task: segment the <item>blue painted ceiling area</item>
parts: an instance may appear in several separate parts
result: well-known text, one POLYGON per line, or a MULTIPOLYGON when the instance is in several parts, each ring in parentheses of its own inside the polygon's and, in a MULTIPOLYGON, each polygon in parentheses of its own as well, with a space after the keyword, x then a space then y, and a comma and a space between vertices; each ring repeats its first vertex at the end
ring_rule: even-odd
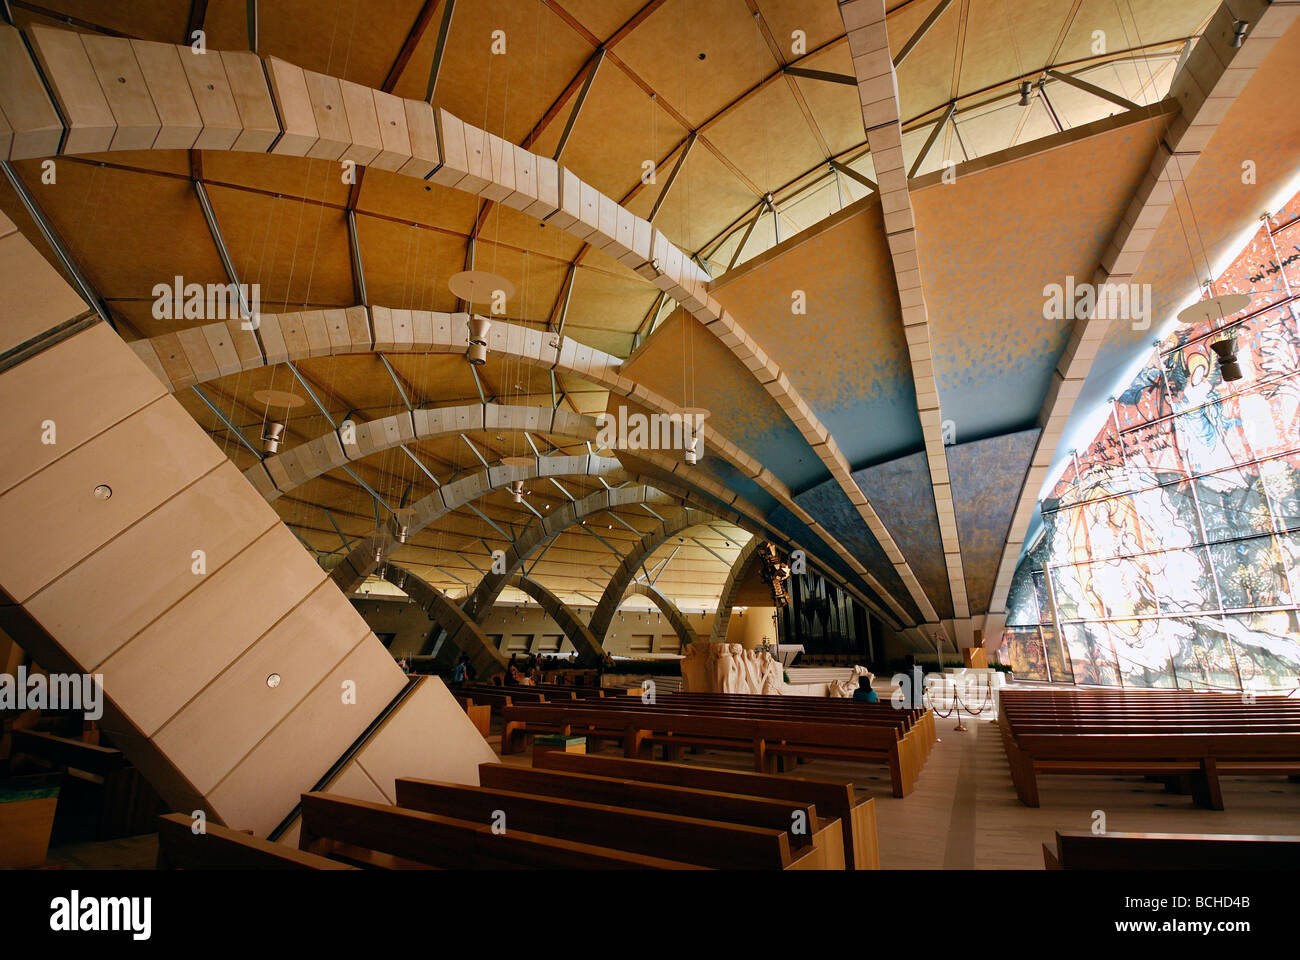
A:
POLYGON ((887 463, 855 471, 852 477, 884 522, 940 617, 949 618, 954 616, 927 459, 923 452, 909 455, 887 463))
POLYGON ((920 619, 920 612, 911 598, 902 580, 857 510, 835 481, 831 479, 796 496, 795 501, 809 513, 853 554, 908 612, 915 622, 920 619))
POLYGON ((949 447, 946 452, 963 561, 963 569, 971 614, 977 616, 987 612, 1003 548, 1022 485, 1041 431, 1036 427, 1025 431, 949 447))

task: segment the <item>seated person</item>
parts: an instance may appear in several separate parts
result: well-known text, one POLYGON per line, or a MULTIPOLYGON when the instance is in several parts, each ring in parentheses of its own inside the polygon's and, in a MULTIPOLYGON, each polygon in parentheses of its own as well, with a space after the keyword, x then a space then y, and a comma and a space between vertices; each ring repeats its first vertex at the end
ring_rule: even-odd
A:
POLYGON ((868 683, 860 682, 858 687, 854 692, 852 699, 859 702, 878 703, 879 699, 878 695, 868 683))

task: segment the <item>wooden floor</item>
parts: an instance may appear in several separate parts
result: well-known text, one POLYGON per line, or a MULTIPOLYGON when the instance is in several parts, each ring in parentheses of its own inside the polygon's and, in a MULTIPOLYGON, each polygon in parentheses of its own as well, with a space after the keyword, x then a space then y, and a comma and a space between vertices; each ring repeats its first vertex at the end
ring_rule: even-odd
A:
MULTIPOLYGON (((899 799, 891 796, 887 769, 819 759, 799 766, 799 776, 849 778, 876 798, 881 863, 883 869, 1043 869, 1042 844, 1053 841, 1055 830, 1091 830, 1095 810, 1104 812, 1107 831, 1300 835, 1300 784, 1288 783, 1284 777, 1221 778, 1226 811, 1209 811, 1194 806, 1190 797, 1165 792, 1163 786, 1134 777, 1040 777, 1041 808, 1026 808, 1015 795, 997 725, 965 718, 966 732, 954 732, 955 720, 936 719, 940 740, 927 760, 912 795, 899 799)), ((751 770, 748 755, 737 752, 686 754, 684 762, 751 770)), ((532 756, 526 751, 504 757, 505 762, 529 766, 532 756)), ((488 741, 499 748, 499 736, 488 741)))

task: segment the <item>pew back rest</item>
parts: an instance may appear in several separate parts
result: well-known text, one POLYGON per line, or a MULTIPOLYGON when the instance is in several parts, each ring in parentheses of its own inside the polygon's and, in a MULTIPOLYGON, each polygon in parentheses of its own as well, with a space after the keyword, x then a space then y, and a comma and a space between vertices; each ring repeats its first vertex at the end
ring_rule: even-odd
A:
POLYGON ((1056 858, 1061 869, 1098 870, 1133 869, 1188 870, 1212 869, 1293 870, 1300 868, 1300 836, 1229 835, 1142 833, 1111 833, 1095 835, 1090 832, 1057 832, 1056 858))
POLYGON ((822 816, 840 819, 845 829, 845 856, 851 869, 879 869, 875 805, 873 798, 857 795, 851 781, 778 776, 747 771, 616 757, 550 751, 536 756, 532 765, 544 769, 631 779, 654 783, 744 794, 786 801, 802 800, 813 803, 822 816))
POLYGON ((615 806, 539 796, 520 792, 400 777, 396 782, 398 806, 489 825, 500 821, 498 812, 503 813, 505 831, 519 830, 690 862, 704 866, 738 869, 783 869, 795 861, 785 831, 654 812, 624 809, 615 806))
POLYGON ((204 833, 194 834, 192 817, 179 814, 169 814, 158 817, 159 852, 158 869, 266 870, 349 870, 353 867, 282 844, 259 838, 212 822, 205 823, 204 833))
POLYGON ((356 800, 312 792, 302 796, 302 824, 299 843, 301 850, 327 850, 335 843, 377 852, 432 866, 454 869, 487 869, 507 867, 532 867, 546 869, 695 869, 693 865, 645 855, 516 830, 494 835, 490 825, 367 801, 356 800))
POLYGON ((678 786, 496 763, 484 763, 479 766, 480 786, 485 787, 671 814, 737 823, 787 831, 792 845, 798 847, 808 842, 819 815, 814 803, 804 800, 778 801, 744 794, 678 786), (797 832, 800 816, 807 829, 797 832))
POLYGON ((681 713, 671 713, 665 710, 607 710, 591 707, 575 709, 568 705, 514 706, 505 711, 505 720, 548 724, 567 723, 623 729, 628 728, 693 736, 707 736, 748 741, 758 739, 886 751, 900 740, 902 732, 894 725, 869 726, 842 724, 831 721, 786 720, 758 717, 681 713))

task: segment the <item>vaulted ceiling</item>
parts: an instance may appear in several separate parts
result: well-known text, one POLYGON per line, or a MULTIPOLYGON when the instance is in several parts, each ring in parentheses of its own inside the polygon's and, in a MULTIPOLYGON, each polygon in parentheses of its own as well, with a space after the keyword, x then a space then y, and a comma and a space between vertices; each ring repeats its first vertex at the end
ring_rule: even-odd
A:
MULTIPOLYGON (((444 2, 261 0, 255 52, 405 97, 424 99, 437 61, 434 105, 561 164, 659 229, 711 274, 710 292, 786 377, 837 447, 856 487, 889 533, 882 538, 795 417, 735 351, 641 275, 563 230, 469 193, 372 168, 345 182, 335 161, 220 151, 124 151, 59 159, 56 183, 43 185, 39 159, 12 164, 128 341, 166 334, 191 324, 154 317, 155 284, 228 280, 195 186, 203 183, 237 276, 260 286, 262 310, 279 313, 359 304, 348 218, 353 213, 368 303, 451 313, 460 305, 447 280, 468 266, 504 276, 517 288, 505 311, 510 322, 563 334, 622 360, 621 375, 681 405, 709 409, 709 424, 789 489, 788 504, 723 457, 706 456, 693 470, 740 496, 776 530, 820 550, 820 561, 900 626, 957 618, 902 304, 844 16, 833 0, 459 0, 444 27, 444 2), (823 544, 830 532, 866 574, 823 544)), ((949 432, 947 462, 971 616, 988 613, 996 579, 1071 323, 1044 319, 1044 284, 1093 277, 1179 114, 1174 77, 1219 6, 1212 0, 1038 0, 893 0, 886 19, 926 304, 932 379, 949 432), (1035 82, 1029 106, 1019 105, 1021 81, 1035 82)), ((287 423, 286 448, 313 440, 344 419, 371 420, 405 409, 491 401, 597 414, 625 402, 591 379, 495 357, 475 372, 455 354, 367 354, 303 359, 221 377, 177 397, 243 469, 268 419, 287 423)), ((1188 221, 1211 259, 1228 246, 1300 164, 1300 117, 1278 108, 1277 91, 1299 89, 1296 31, 1273 27, 1282 39, 1259 53, 1178 196, 1178 214, 1159 221, 1135 282, 1151 284, 1156 328, 1198 287, 1187 253, 1188 221), (1253 190, 1240 182, 1243 159, 1256 163, 1253 190)), ((309 480, 275 501, 276 510, 313 550, 336 555, 375 526, 375 496, 396 507, 507 456, 588 452, 572 436, 485 430, 415 441, 309 480)), ((547 511, 601 488, 598 479, 579 476, 530 481, 526 506, 501 489, 440 519, 401 548, 401 562, 455 597, 474 586, 496 550, 547 511)), ((182 44, 201 26, 209 49, 248 49, 246 5, 238 0, 161 0, 143 7, 89 0, 10 1, 16 22, 182 44)), ((595 600, 623 555, 658 520, 643 508, 621 507, 556 539, 530 573, 567 601, 595 600)), ((653 555, 661 589, 686 608, 710 608, 749 533, 723 520, 689 530, 653 555)), ((1100 346, 1072 417, 1083 418, 1156 334, 1115 324, 1100 346)), ((39 234, 9 183, 0 181, 0 207, 30 238, 39 234)), ((652 481, 662 465, 628 464, 652 481)))

